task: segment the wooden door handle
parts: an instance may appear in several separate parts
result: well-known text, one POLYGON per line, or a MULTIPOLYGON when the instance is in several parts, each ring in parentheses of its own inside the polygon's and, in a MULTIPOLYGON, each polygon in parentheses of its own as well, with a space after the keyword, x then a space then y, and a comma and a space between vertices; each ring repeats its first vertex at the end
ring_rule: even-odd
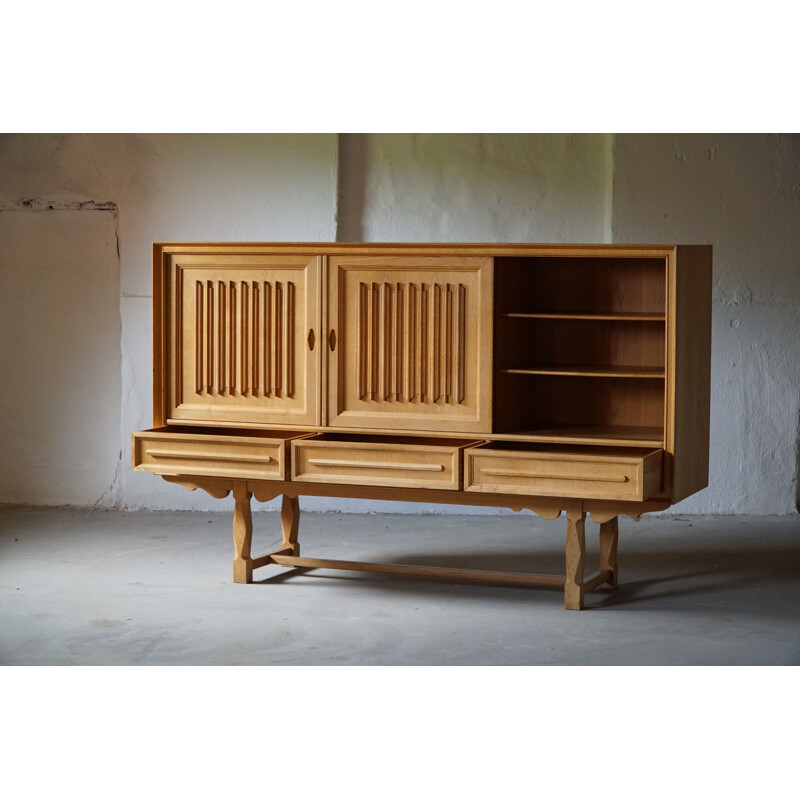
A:
POLYGON ((313 352, 315 345, 315 334, 313 328, 309 330, 308 338, 308 342, 309 350, 313 352))
POLYGON ((150 449, 146 449, 145 454, 156 458, 163 457, 175 459, 197 459, 228 462, 232 461, 237 462, 248 462, 266 464, 271 462, 271 457, 264 455, 235 455, 231 453, 216 453, 172 450, 150 449))
POLYGON ((481 474, 503 477, 511 477, 541 479, 566 480, 619 483, 625 483, 629 482, 629 476, 614 476, 562 474, 555 472, 541 472, 537 473, 525 472, 520 470, 484 469, 481 474))
POLYGON ((329 346, 331 351, 335 351, 336 345, 336 333, 334 329, 331 329, 329 336, 329 346))
POLYGON ((422 463, 418 464, 347 460, 340 459, 310 458, 306 462, 311 465, 327 467, 344 467, 378 469, 409 470, 414 471, 434 471, 439 472, 444 471, 445 467, 441 464, 422 463))

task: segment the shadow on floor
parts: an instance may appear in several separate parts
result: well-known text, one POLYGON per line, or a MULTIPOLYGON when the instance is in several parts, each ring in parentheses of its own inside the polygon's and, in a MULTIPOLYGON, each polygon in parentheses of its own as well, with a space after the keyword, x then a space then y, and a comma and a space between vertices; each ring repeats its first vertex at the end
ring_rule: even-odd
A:
MULTIPOLYGON (((774 613, 800 619, 800 580, 800 539, 782 545, 754 547, 751 542, 741 549, 733 549, 728 542, 718 548, 665 545, 661 541, 651 548, 637 542, 636 548, 620 546, 620 586, 615 590, 600 588, 587 595, 587 607, 615 607, 648 600, 670 599, 696 601, 707 600, 709 604, 754 608, 768 603, 774 613), (775 605, 775 593, 784 595, 786 602, 775 605)), ((529 550, 499 553, 489 549, 467 555, 462 552, 438 552, 421 555, 417 552, 368 553, 341 557, 404 565, 564 575, 564 553, 551 547, 534 553, 529 550)), ((399 590, 412 576, 302 568, 279 568, 280 572, 267 576, 266 571, 253 582, 267 586, 287 582, 301 576, 328 581, 367 582, 387 590, 399 590)), ((558 587, 522 586, 498 582, 477 584, 469 581, 440 580, 439 583, 452 587, 492 586, 510 590, 561 592, 558 587)), ((589 550, 585 574, 590 576, 597 568, 597 553, 589 550)), ((413 577, 412 581, 418 592, 420 584, 432 584, 432 579, 413 577)))

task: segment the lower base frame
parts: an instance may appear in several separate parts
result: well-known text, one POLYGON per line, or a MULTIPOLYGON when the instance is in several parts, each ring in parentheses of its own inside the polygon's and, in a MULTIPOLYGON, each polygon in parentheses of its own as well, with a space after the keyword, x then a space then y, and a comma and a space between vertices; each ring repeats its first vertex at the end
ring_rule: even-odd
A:
MULTIPOLYGON (((573 499, 527 498, 482 496, 477 505, 509 506, 515 510, 527 508, 548 519, 554 519, 566 511, 565 575, 552 575, 355 561, 301 557, 299 538, 299 495, 360 496, 394 499, 393 490, 356 490, 350 487, 311 488, 288 482, 277 484, 266 482, 184 476, 162 476, 168 481, 178 483, 190 490, 202 489, 218 499, 233 492, 235 503, 233 526, 234 549, 233 580, 239 583, 252 583, 254 570, 269 565, 311 569, 326 569, 369 572, 446 580, 564 587, 564 608, 571 610, 582 610, 586 593, 601 586, 616 588, 619 579, 617 555, 619 514, 626 514, 637 519, 645 511, 662 509, 664 505, 653 503, 624 504, 573 499), (266 501, 282 494, 281 520, 282 542, 277 548, 257 556, 251 555, 252 531, 251 499, 266 501), (599 523, 600 562, 598 570, 588 577, 584 575, 586 557, 585 524, 587 512, 599 523)), ((414 493, 423 501, 464 503, 464 493, 420 490, 414 493)))

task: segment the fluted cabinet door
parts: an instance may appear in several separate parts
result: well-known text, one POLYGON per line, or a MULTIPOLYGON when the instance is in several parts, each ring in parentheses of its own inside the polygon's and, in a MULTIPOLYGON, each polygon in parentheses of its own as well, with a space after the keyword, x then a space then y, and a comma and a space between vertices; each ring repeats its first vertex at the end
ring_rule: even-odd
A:
POLYGON ((483 257, 339 256, 328 258, 327 308, 328 425, 342 427, 408 430, 489 432, 491 425, 492 324, 492 259, 483 257))
POLYGON ((166 327, 167 395, 167 417, 169 422, 202 422, 247 425, 319 425, 320 377, 319 315, 321 288, 320 257, 298 256, 173 254, 168 259, 166 281, 168 323, 166 327))

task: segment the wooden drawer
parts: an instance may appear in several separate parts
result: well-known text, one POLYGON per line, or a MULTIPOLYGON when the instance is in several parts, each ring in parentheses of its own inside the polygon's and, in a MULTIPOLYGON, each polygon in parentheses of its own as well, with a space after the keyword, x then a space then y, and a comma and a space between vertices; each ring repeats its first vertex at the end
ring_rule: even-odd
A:
POLYGON ((542 446, 538 447, 512 442, 493 442, 466 450, 464 486, 466 491, 617 500, 644 501, 661 490, 663 451, 634 448, 582 448, 576 449, 542 446))
POLYGON ((431 437, 387 437, 349 434, 322 434, 292 442, 292 480, 315 483, 330 483, 409 488, 459 489, 461 485, 461 450, 478 442, 472 440, 439 439, 431 437))
POLYGON ((260 480, 287 480, 288 443, 292 438, 308 435, 294 431, 244 431, 217 429, 212 433, 200 428, 170 426, 134 433, 132 451, 133 469, 164 475, 183 475, 260 480))

